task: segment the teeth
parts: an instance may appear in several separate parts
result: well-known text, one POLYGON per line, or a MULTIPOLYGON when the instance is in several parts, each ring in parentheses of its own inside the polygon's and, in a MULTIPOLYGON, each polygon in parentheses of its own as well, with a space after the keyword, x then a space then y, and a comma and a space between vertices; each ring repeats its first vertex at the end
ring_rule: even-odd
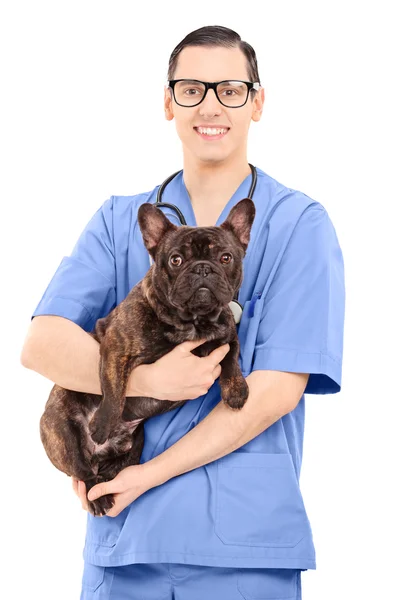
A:
POLYGON ((212 135, 217 135, 228 132, 227 131, 227 129, 221 128, 208 128, 198 127, 197 129, 201 134, 212 135))

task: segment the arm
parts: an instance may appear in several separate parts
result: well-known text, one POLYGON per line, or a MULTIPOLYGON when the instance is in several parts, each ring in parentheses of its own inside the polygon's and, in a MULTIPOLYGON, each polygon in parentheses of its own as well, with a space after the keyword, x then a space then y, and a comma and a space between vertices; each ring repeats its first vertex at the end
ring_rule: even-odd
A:
MULTIPOLYGON (((249 386, 249 396, 243 408, 239 410, 233 410, 222 401, 194 428, 165 451, 149 461, 142 464, 130 466, 121 471, 113 480, 95 485, 88 494, 89 499, 93 500, 107 493, 115 493, 115 506, 106 514, 111 517, 115 517, 127 506, 146 491, 164 483, 174 477, 213 461, 232 452, 254 438, 284 415, 293 410, 299 401, 307 384, 309 374, 276 371, 258 370, 252 372, 246 379, 249 386)), ((85 486, 83 482, 73 481, 73 487, 81 501, 83 509, 88 510, 85 486)))
POLYGON ((309 374, 255 370, 246 378, 249 388, 249 396, 243 408, 236 411, 225 405, 222 401, 194 428, 164 452, 146 463, 147 473, 146 480, 148 488, 158 486, 174 477, 201 466, 232 452, 248 442, 296 407, 307 384, 309 374))
POLYGON ((334 393, 340 390, 344 315, 344 268, 342 254, 334 228, 326 211, 317 204, 304 211, 291 237, 263 302, 255 347, 251 373, 246 379, 249 386, 249 397, 243 408, 236 412, 220 403, 193 429, 167 450, 144 465, 148 465, 146 476, 152 486, 157 486, 173 477, 226 455, 245 444, 295 408, 307 386, 309 393, 334 393))
MULTIPOLYGON (((20 359, 22 365, 39 373, 64 388, 87 393, 101 394, 99 374, 99 343, 90 335, 78 325, 71 320, 63 317, 52 315, 35 316, 32 321, 25 340, 20 359)), ((132 396, 146 395, 142 387, 140 373, 147 366, 141 365, 132 372, 128 382, 127 395, 132 396)))

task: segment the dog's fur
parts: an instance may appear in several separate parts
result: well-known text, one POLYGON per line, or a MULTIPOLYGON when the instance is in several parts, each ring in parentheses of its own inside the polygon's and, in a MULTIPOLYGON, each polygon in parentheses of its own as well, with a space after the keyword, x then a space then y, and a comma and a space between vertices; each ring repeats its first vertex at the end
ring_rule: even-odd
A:
MULTIPOLYGON (((242 259, 245 255, 255 214, 255 206, 251 199, 246 198, 235 204, 222 226, 204 227, 174 226, 155 205, 145 203, 139 207, 138 220, 145 245, 154 261, 146 275, 106 317, 98 319, 91 335, 100 343, 99 373, 102 395, 66 390, 55 383, 40 421, 41 439, 49 459, 60 470, 85 482, 87 492, 98 482, 111 480, 125 467, 139 463, 144 443, 144 420, 184 405, 185 400, 174 402, 145 397, 125 397, 129 374, 137 365, 153 363, 184 341, 202 339, 208 340, 191 351, 197 356, 205 356, 219 346, 229 342, 230 350, 221 362, 220 384, 222 400, 233 409, 241 409, 248 396, 248 387, 238 365, 239 345, 234 317, 228 305, 243 281, 242 259)), ((94 516, 105 514, 114 504, 113 494, 109 494, 89 503, 89 510, 94 516)))

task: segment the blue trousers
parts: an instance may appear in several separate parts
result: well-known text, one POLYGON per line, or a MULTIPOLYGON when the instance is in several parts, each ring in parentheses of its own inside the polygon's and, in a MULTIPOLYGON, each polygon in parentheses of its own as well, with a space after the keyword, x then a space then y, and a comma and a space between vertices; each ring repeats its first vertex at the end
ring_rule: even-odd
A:
POLYGON ((292 569, 227 568, 168 563, 133 564, 115 567, 102 567, 90 564, 85 560, 84 565, 80 600, 205 600, 276 600, 280 599, 291 600, 301 600, 301 571, 292 569))

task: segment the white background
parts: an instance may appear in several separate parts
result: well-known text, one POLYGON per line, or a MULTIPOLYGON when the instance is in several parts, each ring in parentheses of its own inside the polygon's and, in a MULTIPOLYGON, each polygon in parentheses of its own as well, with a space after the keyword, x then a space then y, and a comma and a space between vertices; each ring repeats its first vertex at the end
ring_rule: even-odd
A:
POLYGON ((72 489, 70 479, 55 469, 47 458, 39 438, 39 420, 53 382, 21 366, 19 358, 32 313, 63 256, 69 254, 81 230, 102 202, 113 194, 129 195, 151 190, 182 165, 181 147, 174 123, 164 120, 163 89, 170 53, 187 33, 204 25, 223 25, 234 29, 255 48, 266 99, 262 120, 250 126, 248 160, 285 185, 302 191, 325 206, 335 226, 345 258, 347 295, 342 393, 330 396, 307 396, 305 442, 301 486, 317 549, 317 569, 303 574, 303 599, 308 600, 399 598, 399 478, 399 250, 399 110, 398 23, 395 18, 395 2, 214 2, 137 3, 133 1, 45 1, 3 2, 0 17, 1 93, 1 350, 2 354, 1 503, 2 589, 8 589, 7 599, 37 598, 65 600, 79 599, 86 515, 72 489))

